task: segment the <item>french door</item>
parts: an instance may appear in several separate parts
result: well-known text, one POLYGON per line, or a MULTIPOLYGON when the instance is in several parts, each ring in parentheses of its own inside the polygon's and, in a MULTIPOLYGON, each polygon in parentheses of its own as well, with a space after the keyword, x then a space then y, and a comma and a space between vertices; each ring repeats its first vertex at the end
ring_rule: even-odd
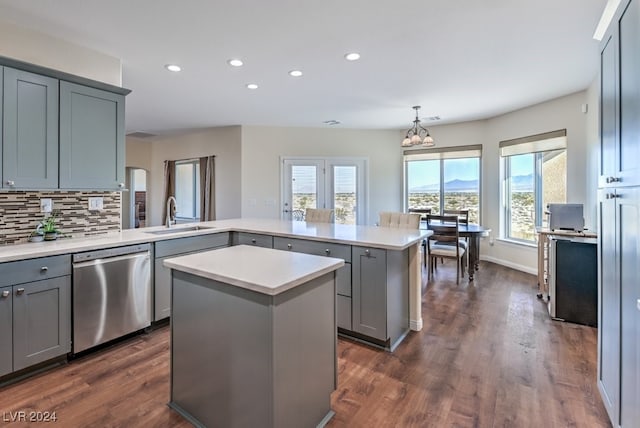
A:
POLYGON ((329 208, 334 209, 335 222, 343 224, 366 224, 367 203, 366 198, 367 180, 366 159, 358 158, 282 158, 282 219, 299 219, 307 208, 329 208))

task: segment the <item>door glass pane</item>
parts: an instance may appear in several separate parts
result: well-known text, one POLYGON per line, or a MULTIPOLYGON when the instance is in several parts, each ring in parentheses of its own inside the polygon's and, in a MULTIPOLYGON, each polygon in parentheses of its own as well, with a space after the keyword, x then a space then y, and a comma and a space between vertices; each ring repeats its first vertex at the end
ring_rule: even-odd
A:
POLYGON ((193 216, 194 219, 200 219, 200 207, 201 203, 200 198, 200 163, 195 160, 194 165, 193 188, 194 186, 193 203, 194 207, 193 216))
POLYGON ((177 163, 176 166, 175 191, 176 201, 176 216, 184 218, 193 218, 193 200, 194 188, 193 173, 193 163, 177 163))
POLYGON ((334 208, 335 223, 348 224, 356 224, 356 200, 357 168, 354 166, 334 166, 333 170, 334 208))
POLYGON ((418 161, 407 161, 407 168, 408 208, 431 208, 433 214, 439 214, 440 204, 440 160, 420 160, 418 161))
POLYGON ((305 211, 308 208, 317 208, 317 167, 310 165, 305 166, 299 165, 291 165, 292 193, 292 209, 305 211))
POLYGON ((509 191, 507 204, 509 229, 509 237, 518 239, 531 240, 535 239, 535 154, 523 154, 508 157, 509 167, 508 187, 509 191))
POLYGON ((463 158, 459 159, 444 159, 444 209, 458 210, 463 209, 469 209, 469 222, 474 223, 479 223, 479 158, 463 158))

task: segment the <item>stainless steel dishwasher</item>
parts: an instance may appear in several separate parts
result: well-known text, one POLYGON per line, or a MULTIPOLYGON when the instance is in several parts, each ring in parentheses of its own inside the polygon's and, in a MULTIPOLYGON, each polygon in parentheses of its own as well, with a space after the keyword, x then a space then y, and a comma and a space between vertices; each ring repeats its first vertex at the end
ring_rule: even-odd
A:
POLYGON ((150 244, 145 244, 135 245, 80 253, 73 255, 73 337, 72 342, 73 354, 144 328, 150 326, 152 302, 150 274, 150 244))

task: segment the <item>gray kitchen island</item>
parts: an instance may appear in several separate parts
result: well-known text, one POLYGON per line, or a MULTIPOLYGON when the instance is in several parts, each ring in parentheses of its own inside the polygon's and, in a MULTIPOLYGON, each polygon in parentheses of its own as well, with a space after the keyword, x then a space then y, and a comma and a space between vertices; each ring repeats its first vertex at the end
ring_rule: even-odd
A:
POLYGON ((171 375, 171 396, 169 405, 196 426, 217 427, 304 427, 323 426, 333 415, 330 405, 330 394, 335 390, 337 381, 336 336, 336 308, 335 271, 345 264, 342 259, 241 245, 167 259, 163 263, 172 270, 171 375))

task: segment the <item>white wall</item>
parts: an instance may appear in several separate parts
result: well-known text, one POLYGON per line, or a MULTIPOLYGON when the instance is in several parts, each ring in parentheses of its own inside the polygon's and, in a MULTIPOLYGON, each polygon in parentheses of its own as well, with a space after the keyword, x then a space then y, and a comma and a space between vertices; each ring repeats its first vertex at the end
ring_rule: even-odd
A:
POLYGON ((403 179, 401 139, 396 130, 361 130, 333 128, 302 128, 242 126, 242 217, 269 218, 279 218, 282 210, 280 175, 281 171, 280 156, 355 157, 363 157, 368 158, 369 191, 367 224, 375 224, 379 211, 402 210, 402 183, 403 179))
POLYGON ((11 58, 88 78, 121 87, 122 81, 122 69, 120 59, 35 31, 22 28, 8 22, 0 20, 0 55, 11 58))
POLYGON ((590 88, 590 91, 583 91, 483 121, 459 124, 430 127, 431 134, 439 146, 462 145, 483 143, 482 166, 482 209, 481 219, 483 226, 490 228, 495 244, 489 245, 489 239, 483 239, 481 246, 481 255, 483 259, 494 261, 521 270, 532 273, 537 273, 537 253, 535 247, 529 247, 500 240, 500 218, 502 214, 500 171, 499 141, 562 129, 567 129, 567 202, 585 204, 585 225, 591 229, 595 228, 595 190, 597 186, 597 168, 593 168, 594 141, 597 149, 597 120, 598 116, 597 91, 590 88), (582 113, 581 108, 583 104, 588 104, 588 114, 582 113))
POLYGON ((242 168, 240 156, 241 150, 241 130, 239 126, 214 128, 181 135, 160 138, 151 142, 151 152, 150 173, 148 177, 150 201, 147 211, 147 217, 150 221, 149 225, 159 225, 163 224, 162 209, 165 203, 163 192, 164 168, 164 161, 198 158, 204 156, 215 155, 215 169, 216 219, 236 218, 241 216, 241 172, 242 168))

